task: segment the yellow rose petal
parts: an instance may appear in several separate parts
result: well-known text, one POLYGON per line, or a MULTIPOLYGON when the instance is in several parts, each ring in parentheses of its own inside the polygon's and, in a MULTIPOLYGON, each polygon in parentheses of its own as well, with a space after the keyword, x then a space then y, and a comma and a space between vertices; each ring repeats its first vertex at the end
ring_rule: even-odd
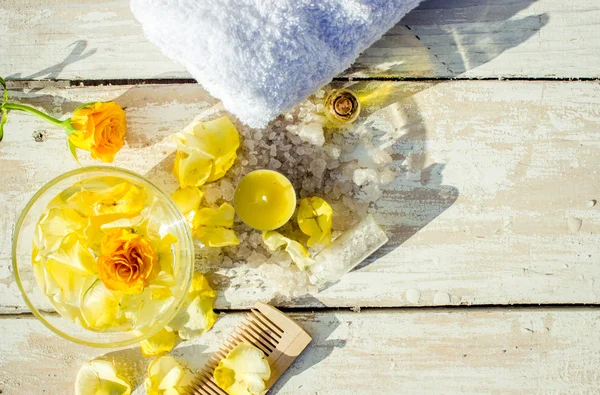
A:
POLYGON ((159 331, 159 332, 147 339, 140 342, 141 351, 144 357, 155 356, 165 353, 173 349, 176 343, 177 335, 171 330, 164 328, 159 331))
POLYGON ((83 276, 94 273, 96 270, 96 262, 94 257, 87 248, 84 247, 76 233, 70 233, 63 238, 57 250, 47 255, 47 258, 61 263, 69 267, 74 271, 83 276))
POLYGON ((226 116, 210 121, 195 121, 184 129, 182 133, 175 134, 174 138, 178 146, 173 172, 177 178, 182 188, 188 186, 200 186, 207 182, 216 180, 224 176, 227 171, 232 165, 236 157, 236 151, 240 144, 239 135, 235 126, 226 116))
POLYGON ((96 227, 100 227, 105 224, 115 221, 127 218, 132 219, 140 215, 145 207, 147 198, 146 193, 143 189, 128 182, 122 182, 112 186, 99 189, 83 189, 75 193, 67 199, 67 205, 82 215, 90 218, 91 223, 96 227))
POLYGON ((148 376, 145 381, 145 391, 150 395, 180 394, 179 387, 181 385, 185 375, 185 371, 177 361, 173 357, 167 356, 162 356, 153 360, 148 367, 148 376))
POLYGON ((123 319, 118 320, 117 315, 119 311, 120 296, 118 293, 108 290, 100 280, 97 280, 83 295, 81 306, 81 314, 86 325, 90 329, 99 331, 122 324, 123 319))
POLYGON ((231 205, 224 203, 216 210, 209 208, 202 208, 197 211, 193 221, 194 232, 197 238, 204 244, 211 247, 220 247, 239 244, 239 240, 232 229, 233 227, 235 212, 231 205))
POLYGON ((330 205, 320 197, 302 198, 297 215, 298 224, 303 233, 311 237, 306 244, 310 247, 319 244, 331 244, 331 239, 332 217, 333 211, 330 205))
POLYGON ((41 219, 38 225, 39 227, 40 239, 45 241, 41 247, 46 251, 51 251, 56 249, 62 241, 63 237, 70 233, 77 233, 82 236, 84 231, 88 224, 88 220, 80 215, 73 209, 67 207, 51 208, 46 215, 41 219))
POLYGON ((214 158, 211 156, 197 150, 185 148, 185 140, 181 141, 176 155, 173 172, 181 187, 194 186, 198 187, 202 185, 208 180, 213 168, 214 158))
POLYGON ((262 235, 264 243, 272 253, 281 247, 289 254, 293 262, 297 265, 299 269, 304 270, 314 263, 314 260, 310 258, 308 251, 298 242, 288 238, 275 231, 264 231, 262 235))
POLYGON ((131 385, 118 376, 114 367, 110 362, 102 360, 92 360, 82 366, 78 373, 75 383, 75 395, 131 395, 131 385))
POLYGON ((260 395, 266 388, 265 382, 269 379, 271 375, 270 367, 265 355, 261 350, 247 343, 240 343, 223 359, 219 363, 213 374, 217 385, 231 395, 260 395))
POLYGON ((179 336, 184 339, 190 339, 203 334, 210 330, 216 321, 217 317, 213 310, 214 302, 217 296, 210 286, 204 275, 195 272, 190 288, 186 297, 184 305, 173 320, 168 324, 169 328, 178 331, 179 336))
POLYGON ((198 187, 190 186, 178 189, 170 196, 184 215, 185 215, 192 211, 197 209, 200 204, 204 194, 198 187))

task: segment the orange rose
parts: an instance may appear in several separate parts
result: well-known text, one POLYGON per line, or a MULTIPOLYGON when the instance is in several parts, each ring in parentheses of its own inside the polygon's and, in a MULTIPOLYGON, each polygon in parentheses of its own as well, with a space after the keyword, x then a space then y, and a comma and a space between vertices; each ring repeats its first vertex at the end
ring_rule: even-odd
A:
POLYGON ((105 162, 112 162, 116 153, 124 146, 124 137, 126 130, 126 123, 125 114, 120 105, 114 102, 96 102, 77 108, 73 114, 70 120, 72 126, 76 131, 69 136, 70 142, 76 147, 90 152, 93 159, 100 159, 105 162))
POLYGON ((98 258, 98 277, 108 289, 121 292, 125 294, 139 294, 149 282, 160 270, 160 266, 156 252, 148 240, 141 236, 124 229, 117 229, 107 233, 101 245, 101 254, 98 258))

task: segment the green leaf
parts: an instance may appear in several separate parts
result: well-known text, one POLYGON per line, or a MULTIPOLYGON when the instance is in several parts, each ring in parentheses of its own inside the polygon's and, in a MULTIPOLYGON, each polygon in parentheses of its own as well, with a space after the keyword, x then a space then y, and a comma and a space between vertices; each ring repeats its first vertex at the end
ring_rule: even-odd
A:
POLYGON ((0 122, 0 142, 2 141, 4 132, 4 125, 6 124, 8 117, 8 110, 4 108, 2 108, 2 112, 0 122))
POLYGON ((69 138, 67 138, 67 142, 69 150, 71 154, 75 160, 80 166, 81 164, 77 155, 77 147, 73 144, 69 138))
POLYGON ((1 77, 0 78, 0 85, 2 85, 3 89, 3 105, 7 103, 8 99, 8 89, 7 89, 5 80, 1 77))

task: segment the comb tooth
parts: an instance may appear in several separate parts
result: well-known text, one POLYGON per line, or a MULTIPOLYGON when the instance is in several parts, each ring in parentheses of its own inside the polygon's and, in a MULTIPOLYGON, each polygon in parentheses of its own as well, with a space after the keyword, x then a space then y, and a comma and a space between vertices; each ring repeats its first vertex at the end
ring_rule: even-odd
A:
POLYGON ((210 391, 208 391, 205 384, 207 380, 207 378, 205 375, 205 371, 200 371, 197 375, 194 382, 191 385, 192 388, 193 386, 194 394, 199 395, 215 395, 210 391))
POLYGON ((213 378, 211 377, 206 383, 206 387, 210 388, 216 395, 219 395, 224 393, 222 389, 215 383, 213 378))
POLYGON ((245 330, 242 326, 242 328, 237 329, 241 333, 248 338, 249 338, 253 339, 252 343, 255 344, 259 344, 270 351, 268 352, 270 353, 276 348, 268 342, 264 340, 259 336, 255 335, 252 331, 246 328, 245 330))
POLYGON ((284 331, 261 312, 257 310, 253 309, 252 312, 258 319, 270 328, 281 336, 283 335, 284 331))
POLYGON ((260 342, 255 341, 251 339, 251 338, 248 334, 240 332, 238 332, 238 335, 244 339, 247 343, 251 344, 260 349, 267 355, 271 354, 272 350, 267 347, 260 342))
POLYGON ((261 331, 254 326, 249 323, 244 322, 240 325, 244 330, 252 334, 256 337, 258 338, 264 343, 272 348, 276 348, 278 342, 275 341, 262 331, 261 331))
POLYGON ((250 317, 248 317, 244 323, 253 329, 267 339, 268 339, 274 344, 278 344, 281 337, 277 335, 272 331, 267 328, 263 325, 250 317))
POLYGON ((253 316, 249 317, 249 321, 252 327, 257 331, 261 333, 263 333, 267 335, 272 339, 273 339, 273 343, 277 344, 281 341, 281 336, 277 333, 267 327, 257 318, 253 316))

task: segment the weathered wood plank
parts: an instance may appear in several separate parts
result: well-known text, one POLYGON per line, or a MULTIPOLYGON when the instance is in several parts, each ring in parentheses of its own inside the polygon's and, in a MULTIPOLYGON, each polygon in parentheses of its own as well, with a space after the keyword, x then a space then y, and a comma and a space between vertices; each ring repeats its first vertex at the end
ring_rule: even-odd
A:
MULTIPOLYGON (((401 163, 412 154, 413 172, 403 171, 372 210, 378 222, 382 224, 392 240, 375 258, 319 294, 290 301, 282 300, 258 270, 241 264, 230 268, 213 267, 212 280, 219 280, 218 308, 246 308, 257 300, 270 301, 280 306, 417 306, 475 304, 600 303, 600 205, 589 207, 590 201, 600 199, 600 139, 600 84, 596 82, 542 82, 456 81, 439 83, 366 83, 352 85, 355 89, 373 93, 381 100, 380 107, 368 109, 361 121, 368 132, 377 136, 385 133, 394 143, 394 166, 402 169, 401 163), (580 230, 569 228, 569 217, 583 220, 580 230)), ((203 109, 215 103, 196 85, 150 85, 36 90, 11 94, 58 115, 72 111, 79 103, 97 100, 116 100, 126 107, 129 127, 128 144, 117 157, 115 164, 142 173, 170 192, 175 185, 171 172, 173 146, 168 136, 180 130, 203 109)), ((11 276, 10 257, 11 233, 21 210, 37 189, 54 177, 77 166, 69 156, 62 133, 27 115, 11 113, 0 152, 0 312, 27 311, 11 276), (45 142, 36 142, 31 134, 46 131, 45 142)))
MULTIPOLYGON (((600 7, 595 0, 575 0, 568 3, 552 0, 426 0, 361 56, 343 76, 493 78, 503 77, 600 78, 600 38, 597 27, 600 22, 600 7)), ((98 0, 5 0, 0 7, 0 54, 0 75, 15 79, 77 79, 175 78, 190 77, 183 67, 171 61, 143 37, 141 28, 130 12, 127 0, 102 1, 98 0)))
MULTIPOLYGON (((600 363, 600 312, 596 309, 486 309, 470 308, 458 310, 388 310, 357 313, 343 312, 322 312, 292 315, 313 337, 313 341, 270 393, 277 394, 323 394, 476 393, 597 393, 600 376, 597 367, 600 363)), ((150 360, 143 360, 138 348, 119 350, 99 350, 72 344, 52 334, 34 318, 2 318, 0 329, 0 389, 5 395, 50 393, 55 395, 72 394, 75 377, 81 364, 90 359, 102 356, 117 363, 119 371, 127 372, 128 379, 140 386, 135 393, 142 394, 146 367, 150 360)), ((198 339, 181 344, 171 353, 194 372, 203 365, 241 318, 241 314, 229 314, 219 320, 212 331, 198 339)))

